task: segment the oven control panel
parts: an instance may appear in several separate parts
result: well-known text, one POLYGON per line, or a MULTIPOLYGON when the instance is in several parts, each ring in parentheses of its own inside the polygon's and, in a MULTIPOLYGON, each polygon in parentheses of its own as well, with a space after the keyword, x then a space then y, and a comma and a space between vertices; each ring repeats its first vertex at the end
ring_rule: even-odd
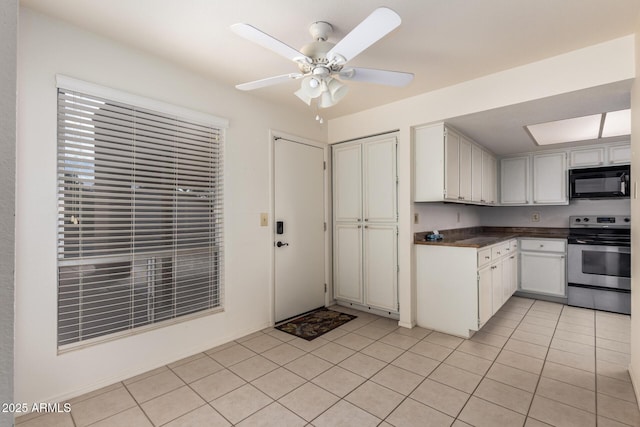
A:
POLYGON ((610 215, 585 215, 583 216, 570 216, 570 228, 630 228, 630 216, 610 215))

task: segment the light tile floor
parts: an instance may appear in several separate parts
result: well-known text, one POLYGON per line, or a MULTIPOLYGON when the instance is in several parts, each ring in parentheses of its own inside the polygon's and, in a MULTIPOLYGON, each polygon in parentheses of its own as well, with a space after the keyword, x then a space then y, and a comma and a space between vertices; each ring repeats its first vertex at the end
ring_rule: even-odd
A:
POLYGON ((630 348, 630 317, 569 307, 558 304, 512 297, 475 337, 468 340, 420 328, 398 328, 395 321, 341 307, 333 309, 356 314, 358 318, 321 337, 309 342, 270 328, 72 400, 71 414, 28 415, 18 419, 18 426, 76 427, 199 426, 377 426, 527 426, 640 426, 640 414, 627 370, 630 348))

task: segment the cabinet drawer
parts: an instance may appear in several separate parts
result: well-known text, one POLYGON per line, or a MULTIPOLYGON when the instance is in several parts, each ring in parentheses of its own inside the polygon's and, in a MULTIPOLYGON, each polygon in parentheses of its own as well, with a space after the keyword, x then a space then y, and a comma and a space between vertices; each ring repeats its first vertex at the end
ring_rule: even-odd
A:
POLYGON ((502 257, 507 255, 509 252, 509 248, 510 246, 508 242, 504 242, 493 246, 491 248, 491 256, 494 261, 502 257))
POLYGON ((490 263, 492 259, 491 256, 491 252, 492 252, 491 248, 483 248, 485 249, 480 249, 477 254, 478 258, 478 268, 482 267, 490 263))
POLYGON ((520 242, 520 250, 523 251, 555 252, 559 252, 564 253, 566 250, 566 241, 558 239, 522 239, 520 242))

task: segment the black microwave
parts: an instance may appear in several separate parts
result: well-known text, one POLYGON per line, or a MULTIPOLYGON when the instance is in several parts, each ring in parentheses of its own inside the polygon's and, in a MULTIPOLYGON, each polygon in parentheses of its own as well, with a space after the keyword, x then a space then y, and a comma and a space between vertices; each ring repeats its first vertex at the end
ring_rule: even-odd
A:
POLYGON ((615 198, 630 198, 630 165, 623 165, 621 166, 602 167, 581 169, 572 169, 569 173, 570 199, 592 199, 615 198))

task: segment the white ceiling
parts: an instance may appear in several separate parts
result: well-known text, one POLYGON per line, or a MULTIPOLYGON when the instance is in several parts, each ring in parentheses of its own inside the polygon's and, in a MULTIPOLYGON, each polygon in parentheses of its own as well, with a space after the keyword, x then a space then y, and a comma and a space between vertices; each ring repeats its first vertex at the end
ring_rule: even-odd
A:
MULTIPOLYGON (((410 72, 415 74, 415 80, 404 89, 348 81, 350 92, 339 104, 321 112, 328 119, 359 111, 630 34, 634 32, 640 12, 640 0, 387 0, 383 3, 370 0, 349 1, 341 0, 57 0, 21 0, 22 5, 49 14, 108 37, 162 57, 230 86, 249 81, 298 71, 295 64, 232 33, 229 26, 243 21, 298 49, 312 40, 307 30, 311 23, 321 20, 333 24, 334 32, 329 41, 337 42, 376 8, 383 5, 392 8, 403 18, 401 26, 354 59, 348 65, 410 72)), ((453 124, 498 154, 517 149, 514 138, 523 138, 518 129, 521 125, 569 117, 575 110, 590 114, 629 106, 629 83, 541 101, 536 103, 488 112, 486 116, 477 115, 453 119, 453 124), (506 146, 495 139, 497 125, 505 126, 506 122, 515 122, 501 132, 511 140, 506 146)), ((251 95, 296 108, 313 110, 293 95, 300 82, 292 81, 279 86, 252 91, 251 95)))

